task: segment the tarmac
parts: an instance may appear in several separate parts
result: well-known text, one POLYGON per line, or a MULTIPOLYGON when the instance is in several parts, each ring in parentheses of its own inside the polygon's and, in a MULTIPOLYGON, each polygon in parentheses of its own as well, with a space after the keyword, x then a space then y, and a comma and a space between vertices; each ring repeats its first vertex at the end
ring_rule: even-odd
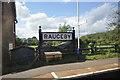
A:
MULTIPOLYGON (((69 70, 57 72, 52 72, 47 74, 34 77, 32 78, 36 79, 40 78, 38 79, 49 79, 47 78, 52 79, 56 79, 54 78, 59 79, 65 79, 74 78, 78 77, 76 78, 81 78, 91 75, 95 75, 105 73, 107 71, 108 72, 109 70, 109 72, 113 70, 118 70, 120 67, 118 69, 118 64, 108 64, 110 65, 106 65, 97 67, 85 68, 81 69, 69 70)), ((109 76, 110 79, 112 77, 110 76, 109 76)), ((109 77, 108 76, 106 77, 107 78, 109 77)))
POLYGON ((92 74, 99 72, 101 72, 107 70, 111 70, 120 69, 120 65, 119 67, 120 61, 119 61, 120 59, 118 58, 114 58, 110 59, 106 59, 94 60, 90 60, 83 62, 70 63, 66 64, 52 65, 45 66, 29 70, 22 72, 11 74, 3 75, 2 78, 52 78, 50 79, 58 78, 62 78, 75 77, 83 75, 92 74))

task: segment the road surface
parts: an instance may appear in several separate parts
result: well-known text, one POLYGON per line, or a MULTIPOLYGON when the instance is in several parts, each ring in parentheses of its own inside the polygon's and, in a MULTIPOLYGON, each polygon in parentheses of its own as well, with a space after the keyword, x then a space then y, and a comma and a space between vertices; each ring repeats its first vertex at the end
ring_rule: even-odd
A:
POLYGON ((117 63, 117 65, 120 61, 119 62, 120 59, 116 58, 111 58, 113 59, 108 59, 94 60, 82 62, 70 63, 66 64, 52 65, 45 66, 29 70, 22 72, 11 74, 5 75, 1 77, 6 78, 31 78, 37 76, 43 75, 48 73, 55 72, 63 71, 68 70, 80 69, 84 68, 97 67, 106 65, 111 64, 117 63))

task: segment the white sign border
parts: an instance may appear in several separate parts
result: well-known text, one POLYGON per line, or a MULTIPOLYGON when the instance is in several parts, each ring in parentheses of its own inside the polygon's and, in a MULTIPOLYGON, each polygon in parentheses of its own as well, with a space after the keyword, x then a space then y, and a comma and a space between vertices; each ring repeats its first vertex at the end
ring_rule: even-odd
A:
POLYGON ((42 32, 42 40, 45 41, 72 41, 73 39, 73 33, 71 32, 42 32), (71 35, 70 39, 44 39, 44 34, 67 34, 71 35))

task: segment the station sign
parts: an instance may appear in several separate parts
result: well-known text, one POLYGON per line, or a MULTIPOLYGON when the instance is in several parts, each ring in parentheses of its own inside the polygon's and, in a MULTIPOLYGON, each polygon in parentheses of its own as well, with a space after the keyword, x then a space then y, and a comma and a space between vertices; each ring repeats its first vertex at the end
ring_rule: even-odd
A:
POLYGON ((42 40, 45 41, 59 41, 72 40, 72 32, 42 32, 42 40))

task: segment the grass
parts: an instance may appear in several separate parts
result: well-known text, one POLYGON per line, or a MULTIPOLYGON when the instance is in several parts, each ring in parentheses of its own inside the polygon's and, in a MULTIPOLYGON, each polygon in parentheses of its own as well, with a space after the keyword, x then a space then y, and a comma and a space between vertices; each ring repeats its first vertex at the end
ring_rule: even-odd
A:
POLYGON ((113 45, 97 45, 97 47, 113 47, 113 45))
MULTIPOLYGON (((60 64, 71 63, 78 62, 78 57, 76 53, 74 54, 63 54, 62 56, 62 60, 54 59, 49 62, 43 61, 39 62, 41 61, 36 61, 35 64, 31 65, 33 66, 30 65, 31 63, 24 65, 18 65, 18 64, 8 68, 7 70, 6 68, 5 74, 7 74, 13 72, 19 72, 35 68, 43 66, 52 65, 60 64)), ((81 61, 90 60, 91 60, 106 59, 118 57, 120 57, 120 53, 116 53, 114 48, 110 49, 102 49, 98 50, 100 49, 96 50, 99 51, 95 54, 87 53, 84 52, 82 56, 80 56, 81 61)), ((29 47, 35 48, 38 46, 30 46, 29 47)))
MULTIPOLYGON (((53 60, 49 62, 43 61, 42 62, 38 61, 34 64, 31 66, 30 63, 25 65, 15 65, 12 67, 8 67, 10 68, 6 70, 11 72, 9 73, 14 72, 19 72, 31 69, 44 66, 51 65, 62 64, 69 63, 73 63, 78 61, 78 59, 77 54, 65 54, 62 56, 62 60, 54 59, 53 60)), ((111 58, 120 57, 120 54, 118 53, 111 53, 107 52, 107 53, 91 54, 85 53, 81 56, 80 55, 81 61, 90 60, 106 59, 111 58)), ((6 72, 7 74, 10 72, 6 72)))
POLYGON ((35 48, 39 46, 32 45, 34 46, 27 46, 30 47, 35 48))
POLYGON ((116 57, 120 57, 120 54, 118 53, 104 53, 102 54, 90 55, 86 55, 86 60, 91 60, 104 59, 112 58, 116 57))
POLYGON ((107 52, 108 53, 109 51, 109 53, 114 52, 115 52, 115 49, 113 48, 109 49, 97 49, 97 51, 102 53, 103 52, 107 52))
MULTIPOLYGON (((54 59, 49 62, 43 61, 36 61, 35 64, 31 65, 31 63, 24 65, 17 64, 13 66, 10 67, 10 66, 6 69, 5 74, 16 72, 19 72, 35 68, 49 65, 53 65, 62 64, 71 63, 78 62, 78 57, 76 53, 74 54, 63 54, 62 59, 63 60, 54 59)), ((118 57, 120 57, 120 53, 116 53, 114 48, 110 48, 112 49, 97 49, 98 52, 95 54, 93 54, 89 53, 89 50, 87 54, 87 52, 84 52, 82 56, 80 56, 81 61, 90 60, 91 60, 106 59, 118 57)), ((114 45, 99 45, 101 46, 96 46, 99 47, 111 47, 114 45)), ((39 46, 32 45, 30 46, 29 47, 35 48, 39 46)))
MULTIPOLYGON (((94 60, 103 59, 107 59, 111 58, 120 57, 120 54, 118 53, 110 53, 109 52, 105 53, 93 54, 88 53, 90 54, 86 53, 85 53, 81 56, 80 57, 81 61, 90 60, 94 60)), ((48 63, 44 62, 44 65, 54 64, 58 64, 67 63, 77 62, 78 58, 77 54, 64 54, 62 58, 62 60, 57 60, 59 59, 54 60, 56 59, 49 61, 51 62, 46 62, 48 63)))

